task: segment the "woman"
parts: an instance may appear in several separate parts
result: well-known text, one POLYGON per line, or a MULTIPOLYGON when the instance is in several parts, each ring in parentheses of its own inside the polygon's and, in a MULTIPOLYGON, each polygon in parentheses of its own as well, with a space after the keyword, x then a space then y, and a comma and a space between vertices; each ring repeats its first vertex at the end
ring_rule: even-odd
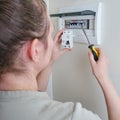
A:
MULTIPOLYGON (((87 110, 83 108, 79 102, 75 105, 72 103, 61 103, 56 101, 52 101, 45 92, 48 83, 48 79, 50 74, 53 63, 63 54, 70 49, 60 49, 60 43, 61 37, 63 30, 58 33, 53 40, 51 36, 53 29, 50 19, 45 7, 45 3, 41 0, 0 0, 0 120, 61 120, 101 120, 98 116, 87 110)), ((92 69, 95 76, 102 89, 105 96, 108 112, 109 120, 119 120, 120 116, 120 99, 109 80, 107 68, 107 61, 105 56, 102 51, 98 48, 99 54, 99 59, 96 63, 94 60, 91 52, 89 50, 89 56, 92 69)))

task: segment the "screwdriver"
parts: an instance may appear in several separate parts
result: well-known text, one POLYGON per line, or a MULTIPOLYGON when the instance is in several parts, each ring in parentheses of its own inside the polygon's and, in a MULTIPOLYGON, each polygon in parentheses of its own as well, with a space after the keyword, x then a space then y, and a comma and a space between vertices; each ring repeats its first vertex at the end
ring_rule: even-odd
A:
POLYGON ((87 35, 83 27, 83 23, 81 23, 81 27, 84 34, 88 42, 89 46, 88 47, 91 51, 93 55, 95 61, 98 61, 99 54, 97 50, 94 45, 95 44, 91 44, 87 35))

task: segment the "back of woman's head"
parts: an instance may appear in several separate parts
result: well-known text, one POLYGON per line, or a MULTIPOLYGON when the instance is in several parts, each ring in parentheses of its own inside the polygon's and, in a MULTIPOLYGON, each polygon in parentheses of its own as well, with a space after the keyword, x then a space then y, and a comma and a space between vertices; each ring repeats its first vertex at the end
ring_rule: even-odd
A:
POLYGON ((46 11, 45 4, 43 1, 44 0, 0 0, 0 74, 10 71, 15 70, 14 65, 16 61, 17 56, 23 44, 25 44, 28 40, 32 40, 36 38, 43 40, 47 35, 49 24, 46 11))

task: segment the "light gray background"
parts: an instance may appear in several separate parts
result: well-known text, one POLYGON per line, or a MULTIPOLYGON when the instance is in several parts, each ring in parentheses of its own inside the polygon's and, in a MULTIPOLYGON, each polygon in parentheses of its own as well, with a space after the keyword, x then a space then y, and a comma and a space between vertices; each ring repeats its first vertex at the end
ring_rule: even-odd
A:
MULTIPOLYGON (((84 105, 83 106, 90 110, 91 110, 99 115, 103 120, 107 120, 106 108, 104 99, 103 94, 97 82, 93 76, 91 71, 89 62, 88 57, 88 50, 87 45, 83 44, 74 44, 74 47, 71 53, 66 54, 57 61, 54 66, 53 73, 53 95, 55 100, 58 100, 63 102, 70 101, 76 102, 80 102, 84 105)), ((120 57, 119 53, 120 49, 120 13, 119 15, 120 7, 120 1, 118 0, 101 0, 103 4, 102 26, 102 42, 101 47, 103 48, 109 59, 110 64, 109 67, 110 76, 113 83, 113 84, 120 95, 120 57)), ((78 6, 83 2, 89 2, 98 1, 96 0, 51 0, 49 1, 50 5, 50 13, 57 13, 60 7, 78 6)), ((55 18, 51 20, 53 21, 55 27, 55 31, 58 31, 58 20, 59 19, 55 18)))

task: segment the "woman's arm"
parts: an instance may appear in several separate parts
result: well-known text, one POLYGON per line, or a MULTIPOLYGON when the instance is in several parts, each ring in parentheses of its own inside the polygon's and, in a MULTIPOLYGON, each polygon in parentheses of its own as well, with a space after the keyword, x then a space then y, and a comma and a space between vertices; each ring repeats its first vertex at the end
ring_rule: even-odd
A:
POLYGON ((93 73, 101 87, 103 91, 105 98, 108 112, 108 116, 109 120, 120 120, 120 98, 112 84, 109 78, 108 71, 108 61, 106 57, 101 49, 98 49, 99 53, 99 60, 96 62, 95 62, 92 54, 89 50, 89 57, 93 73))
POLYGON ((48 65, 45 69, 41 71, 37 77, 38 85, 38 90, 41 91, 46 91, 48 84, 49 79, 51 74, 52 68, 53 65, 56 60, 61 56, 68 51, 72 50, 70 49, 65 49, 67 48, 63 49, 61 47, 61 36, 64 30, 59 31, 55 36, 54 39, 54 45, 52 53, 51 59, 48 65))

